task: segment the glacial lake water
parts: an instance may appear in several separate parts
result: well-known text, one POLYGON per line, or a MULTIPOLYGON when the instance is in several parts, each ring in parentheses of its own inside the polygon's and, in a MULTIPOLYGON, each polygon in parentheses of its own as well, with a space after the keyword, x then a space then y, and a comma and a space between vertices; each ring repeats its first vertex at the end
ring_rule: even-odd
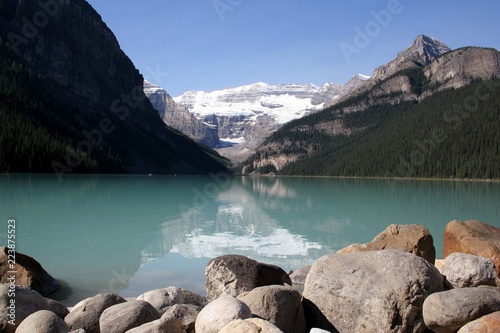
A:
POLYGON ((390 224, 423 224, 433 235, 438 258, 442 255, 443 231, 448 221, 475 219, 500 227, 500 183, 437 181, 307 178, 200 176, 153 176, 65 175, 61 182, 55 175, 0 175, 1 246, 6 244, 8 219, 16 219, 17 250, 37 259, 48 272, 63 283, 61 291, 51 296, 70 306, 83 299, 101 292, 114 292, 126 297, 133 297, 152 289, 175 286, 205 294, 204 268, 210 259, 225 254, 241 254, 260 261, 278 265, 287 271, 311 264, 320 257, 354 243, 369 242, 390 224))

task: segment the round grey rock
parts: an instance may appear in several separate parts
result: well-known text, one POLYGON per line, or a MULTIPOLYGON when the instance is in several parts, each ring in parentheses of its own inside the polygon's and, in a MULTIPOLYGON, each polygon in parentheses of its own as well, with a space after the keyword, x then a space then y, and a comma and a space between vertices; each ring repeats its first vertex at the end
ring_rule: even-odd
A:
POLYGON ((455 252, 451 254, 445 259, 441 268, 441 273, 445 276, 447 280, 454 288, 475 287, 482 285, 496 286, 496 269, 492 260, 479 256, 455 252))
POLYGON ((203 308, 196 319, 195 328, 196 333, 217 333, 226 325, 232 321, 238 319, 247 319, 253 317, 250 309, 246 304, 232 296, 226 295, 213 301, 203 308))
POLYGON ((201 312, 202 308, 196 305, 190 304, 176 304, 168 309, 162 316, 162 319, 167 318, 167 319, 174 318, 178 319, 186 330, 186 333, 195 333, 195 324, 197 316, 201 312))
POLYGON ((100 317, 106 309, 114 305, 126 302, 126 301, 123 297, 113 294, 105 293, 103 294, 99 294, 93 297, 88 298, 80 302, 74 306, 69 314, 65 317, 65 321, 72 330, 83 328, 87 333, 100 333, 99 322, 100 317))
POLYGON ((32 314, 25 319, 18 327, 16 331, 18 333, 68 333, 70 329, 63 319, 54 313, 50 311, 46 310, 41 310, 32 314))
POLYGON ((138 300, 134 300, 112 306, 106 309, 102 314, 99 321, 100 331, 104 333, 123 333, 131 329, 161 318, 159 313, 152 305, 147 302, 138 300))
POLYGON ((500 310, 500 292, 493 288, 482 287, 476 288, 466 288, 454 289, 430 295, 424 302, 423 313, 425 323, 433 332, 440 333, 448 333, 457 332, 461 327, 470 322, 481 317, 500 310))

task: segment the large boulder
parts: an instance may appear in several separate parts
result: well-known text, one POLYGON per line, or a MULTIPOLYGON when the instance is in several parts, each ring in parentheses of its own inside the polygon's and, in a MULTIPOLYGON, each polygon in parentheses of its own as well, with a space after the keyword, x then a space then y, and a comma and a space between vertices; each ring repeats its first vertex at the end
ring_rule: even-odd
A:
POLYGON ((313 265, 307 278, 303 295, 304 308, 309 328, 315 327, 334 332, 399 332, 424 332, 426 328, 423 322, 422 313, 422 308, 425 298, 431 294, 444 289, 442 276, 436 268, 425 259, 405 252, 390 250, 379 251, 359 252, 329 255, 322 257, 313 265))
POLYGON ((209 301, 213 300, 223 294, 235 296, 235 297, 244 292, 250 291, 257 287, 269 285, 292 285, 290 278, 286 272, 277 266, 261 263, 243 256, 237 255, 224 255, 211 260, 208 264, 205 270, 207 296, 209 301))
POLYGON ((11 267, 8 260, 9 258, 8 253, 9 249, 5 247, 0 247, 0 283, 8 283, 7 279, 12 275, 7 272, 15 271, 15 278, 16 284, 36 291, 43 296, 46 296, 56 291, 61 287, 58 281, 51 276, 35 259, 31 257, 15 251, 15 267, 11 267))
POLYGON ((434 265, 436 254, 432 236, 424 226, 412 224, 413 225, 398 225, 394 224, 389 226, 381 233, 370 242, 363 244, 354 244, 342 249, 337 252, 340 253, 348 253, 360 251, 398 250, 416 255, 425 259, 434 265))
POLYGON ((285 333, 277 327, 271 323, 265 320, 258 318, 250 318, 252 319, 240 320, 235 320, 227 324, 223 329, 218 332, 220 333, 285 333))
POLYGON ((196 333, 217 333, 226 325, 232 321, 238 319, 247 319, 252 317, 251 311, 246 304, 232 296, 226 295, 216 299, 203 308, 196 319, 195 328, 196 333))
POLYGON ((475 287, 482 285, 496 286, 496 270, 493 262, 489 259, 479 256, 461 253, 451 253, 444 261, 440 271, 454 288, 475 287))
POLYGON ((468 288, 454 289, 430 295, 424 302, 423 313, 425 323, 433 332, 440 333, 453 333, 469 322, 470 322, 483 316, 500 310, 500 292, 494 288, 482 287, 476 288, 468 288))
POLYGON ((146 301, 153 305, 161 314, 165 313, 170 307, 176 304, 191 304, 203 307, 206 305, 206 300, 205 298, 190 291, 181 288, 173 287, 166 288, 149 291, 137 297, 137 300, 141 300, 146 301))
POLYGON ((0 332, 13 333, 25 318, 38 311, 43 310, 48 310, 57 314, 60 318, 64 318, 69 312, 67 308, 62 304, 53 300, 45 298, 35 291, 19 286, 15 286, 15 298, 10 297, 11 292, 10 285, 6 284, 0 284, 0 332), (9 309, 12 300, 15 300, 15 325, 8 324, 10 319, 9 315, 11 310, 9 309))
MULTIPOLYGON (((458 252, 480 256, 491 259, 497 268, 500 267, 500 229, 478 221, 472 220, 463 222, 455 220, 447 224, 444 232, 443 259, 453 253, 458 252)), ((500 269, 497 269, 497 277, 500 277, 500 269)))
POLYGON ((85 299, 74 306, 69 314, 65 317, 65 321, 72 330, 80 329, 84 329, 86 333, 100 333, 99 320, 103 312, 108 308, 114 305, 126 302, 126 300, 120 296, 108 293, 104 293, 85 299))
POLYGON ((32 314, 25 319, 19 326, 16 331, 18 333, 69 333, 69 328, 65 321, 53 312, 46 310, 41 310, 32 314))
POLYGON ((241 294, 237 298, 247 304, 252 312, 253 317, 261 318, 273 324, 285 333, 306 333, 306 326, 303 308, 301 301, 302 297, 300 293, 290 287, 280 286, 269 286, 259 287, 249 292, 241 294))
POLYGON ((499 331, 500 325, 500 311, 499 311, 480 317, 480 318, 470 322, 463 326, 457 333, 494 333, 499 331))
POLYGON ((100 331, 104 333, 123 333, 131 329, 161 318, 161 315, 152 305, 147 302, 138 300, 134 300, 108 307, 102 314, 99 321, 100 331))

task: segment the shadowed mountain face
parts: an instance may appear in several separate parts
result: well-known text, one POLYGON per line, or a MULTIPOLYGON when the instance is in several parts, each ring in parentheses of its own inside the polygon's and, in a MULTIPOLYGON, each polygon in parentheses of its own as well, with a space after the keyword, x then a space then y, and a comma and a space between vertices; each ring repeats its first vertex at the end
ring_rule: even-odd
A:
POLYGON ((0 141, 2 148, 0 167, 2 171, 15 172, 52 172, 175 173, 206 173, 226 170, 217 153, 201 147, 185 136, 165 125, 143 92, 143 77, 120 48, 118 41, 96 11, 84 0, 15 1, 11 0, 0 0, 0 39, 1 64, 0 104, 2 127, 5 131, 0 141))

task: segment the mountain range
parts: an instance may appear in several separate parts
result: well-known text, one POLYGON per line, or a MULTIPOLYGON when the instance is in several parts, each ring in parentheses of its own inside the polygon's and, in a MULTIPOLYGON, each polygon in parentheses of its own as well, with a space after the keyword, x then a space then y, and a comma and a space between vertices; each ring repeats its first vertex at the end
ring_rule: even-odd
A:
POLYGON ((179 130, 199 142, 217 150, 221 154, 236 163, 241 162, 248 158, 263 141, 267 137, 286 123, 323 109, 325 104, 330 103, 354 90, 370 77, 358 74, 345 84, 339 84, 327 83, 319 87, 312 84, 269 84, 260 82, 244 86, 210 92, 198 91, 188 91, 179 96, 172 98, 164 89, 149 82, 145 83, 144 90, 153 105, 167 124, 179 130))
POLYGON ((331 106, 320 112, 289 122, 271 135, 241 169, 242 173, 267 173, 293 175, 450 178, 500 178, 500 79, 500 53, 494 49, 469 47, 452 50, 434 38, 420 34, 409 48, 401 52, 393 61, 376 69, 371 78, 350 93, 334 101, 331 106))

